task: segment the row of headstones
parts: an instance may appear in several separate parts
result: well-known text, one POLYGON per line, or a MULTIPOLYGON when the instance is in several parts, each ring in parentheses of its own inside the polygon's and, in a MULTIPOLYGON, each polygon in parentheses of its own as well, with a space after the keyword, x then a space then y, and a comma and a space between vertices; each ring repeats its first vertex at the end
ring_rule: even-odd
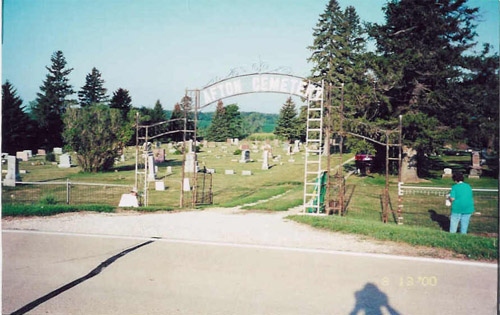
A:
MULTIPOLYGON (((470 169, 468 178, 475 179, 479 179, 482 173, 482 168, 480 164, 480 156, 479 152, 475 151, 472 154, 472 164, 470 169)), ((444 168, 443 171, 442 178, 451 178, 452 176, 452 169, 450 168, 444 168)))

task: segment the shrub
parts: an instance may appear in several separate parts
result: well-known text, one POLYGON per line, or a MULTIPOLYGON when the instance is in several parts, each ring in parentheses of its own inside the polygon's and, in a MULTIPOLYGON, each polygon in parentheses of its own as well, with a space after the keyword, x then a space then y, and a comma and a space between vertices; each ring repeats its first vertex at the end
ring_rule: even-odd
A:
POLYGON ((242 151, 239 149, 238 149, 234 151, 233 155, 240 155, 242 151))
POLYGON ((47 196, 42 197, 40 201, 40 204, 47 205, 54 205, 58 203, 56 197, 53 195, 45 195, 47 196))
POLYGON ((48 152, 45 156, 45 160, 49 162, 55 162, 56 160, 55 154, 52 152, 48 152))

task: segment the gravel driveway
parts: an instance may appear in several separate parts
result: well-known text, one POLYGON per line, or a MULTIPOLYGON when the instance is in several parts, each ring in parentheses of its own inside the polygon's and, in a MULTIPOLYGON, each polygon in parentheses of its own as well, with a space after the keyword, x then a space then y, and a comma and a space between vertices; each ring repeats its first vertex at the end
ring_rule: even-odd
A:
POLYGON ((11 230, 15 229, 73 233, 99 234, 119 236, 158 237, 171 239, 258 245, 294 247, 372 253, 414 256, 453 258, 453 254, 448 251, 422 247, 412 247, 408 245, 395 243, 372 240, 359 236, 320 230, 285 219, 287 215, 297 213, 297 208, 284 212, 267 212, 242 210, 238 208, 212 208, 199 211, 193 211, 150 213, 125 212, 115 213, 97 213, 87 212, 62 214, 48 217, 12 218, 2 219, 3 230, 11 230))

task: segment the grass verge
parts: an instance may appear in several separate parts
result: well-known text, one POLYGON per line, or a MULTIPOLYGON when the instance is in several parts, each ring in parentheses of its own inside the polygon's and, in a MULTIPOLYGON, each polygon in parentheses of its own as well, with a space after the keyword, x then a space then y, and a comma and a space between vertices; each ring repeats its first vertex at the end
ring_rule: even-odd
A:
POLYGON ((299 222, 307 224, 317 228, 340 232, 364 235, 379 240, 387 240, 404 243, 445 249, 450 250, 458 254, 462 254, 472 259, 484 259, 493 260, 498 258, 498 254, 497 239, 471 235, 453 234, 422 227, 402 226, 393 225, 377 222, 350 218, 302 216, 294 215, 286 218, 299 222))
POLYGON ((4 204, 2 207, 2 217, 15 216, 48 216, 57 214, 61 213, 74 212, 84 211, 107 212, 114 212, 115 207, 106 205, 50 205, 42 204, 30 205, 26 205, 4 204))
POLYGON ((256 202, 262 200, 268 199, 274 196, 282 194, 286 192, 291 187, 287 186, 281 186, 279 187, 267 188, 250 191, 241 196, 240 197, 224 203, 220 204, 221 207, 232 207, 256 202))

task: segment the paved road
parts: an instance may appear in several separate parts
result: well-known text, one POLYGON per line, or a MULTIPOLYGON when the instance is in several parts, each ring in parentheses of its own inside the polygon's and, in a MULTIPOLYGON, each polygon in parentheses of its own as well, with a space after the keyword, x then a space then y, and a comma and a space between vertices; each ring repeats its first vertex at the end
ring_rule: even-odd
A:
POLYGON ((3 314, 22 309, 30 314, 454 314, 496 314, 496 265, 476 263, 476 264, 371 254, 361 254, 322 249, 292 248, 254 244, 246 245, 217 242, 204 242, 117 236, 26 231, 3 231, 3 314))

